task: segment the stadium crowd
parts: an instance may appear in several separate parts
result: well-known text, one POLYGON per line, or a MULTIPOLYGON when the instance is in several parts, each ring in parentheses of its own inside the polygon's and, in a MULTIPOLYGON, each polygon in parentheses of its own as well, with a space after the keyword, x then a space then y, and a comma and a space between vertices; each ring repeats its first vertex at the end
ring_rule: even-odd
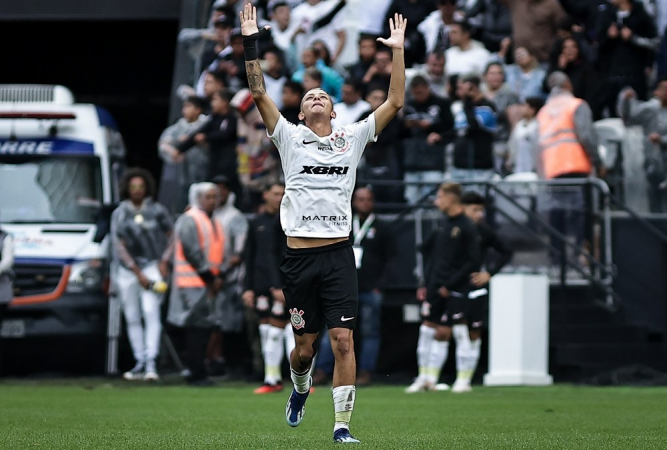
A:
MULTIPOLYGON (((351 240, 374 240, 358 257, 362 351, 359 384, 369 383, 377 360, 384 263, 392 257, 393 238, 373 213, 373 203, 413 204, 443 181, 462 182, 491 180, 517 173, 532 173, 543 179, 605 176, 606 170, 599 154, 594 120, 620 116, 627 122, 643 125, 645 136, 645 165, 652 211, 662 211, 666 199, 665 152, 667 145, 667 82, 663 82, 667 58, 659 45, 667 23, 667 4, 626 0, 472 0, 368 0, 356 11, 358 28, 357 57, 350 63, 341 63, 348 36, 345 0, 254 1, 269 32, 262 35, 260 51, 267 91, 287 120, 298 124, 302 95, 318 86, 336 100, 334 125, 342 126, 364 119, 387 98, 392 53, 378 44, 376 38, 387 33, 387 18, 398 12, 409 19, 406 35, 407 96, 404 110, 366 150, 356 177, 363 181, 353 200, 355 215, 351 240), (372 184, 376 179, 426 183, 389 186, 372 184)), ((137 366, 123 375, 128 379, 157 379, 156 359, 162 328, 158 307, 166 287, 159 280, 171 281, 168 322, 185 330, 189 382, 194 385, 209 384, 207 375, 227 372, 231 378, 247 376, 245 356, 251 354, 254 373, 265 376, 258 394, 281 390, 281 362, 294 346, 291 311, 285 311, 278 268, 286 244, 278 215, 283 189, 280 160, 249 92, 238 16, 244 0, 214 2, 208 29, 183 29, 178 40, 187 47, 196 67, 192 85, 179 87, 183 116, 163 133, 157 146, 164 165, 159 194, 147 171, 129 170, 120 189, 125 200, 114 213, 112 228, 118 273, 116 286, 123 302, 128 331, 137 366)), ((558 229, 574 226, 579 246, 583 241, 582 217, 551 215, 558 229)), ((566 209, 583 203, 583 193, 553 195, 566 209)), ((460 190, 449 185, 443 192, 460 202, 460 190)), ((325 377, 331 360, 322 355, 320 378, 325 377)), ((444 350, 437 344, 438 361, 444 350)))

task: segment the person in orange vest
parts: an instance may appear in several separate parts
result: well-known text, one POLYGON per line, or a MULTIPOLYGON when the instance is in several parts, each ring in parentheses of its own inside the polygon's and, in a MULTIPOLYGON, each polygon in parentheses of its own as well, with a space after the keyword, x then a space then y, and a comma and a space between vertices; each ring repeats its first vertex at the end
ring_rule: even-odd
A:
POLYGON ((187 365, 190 373, 187 378, 188 384, 195 386, 207 386, 212 384, 207 377, 205 361, 207 347, 214 320, 215 303, 223 285, 220 268, 223 262, 224 244, 224 235, 220 222, 211 218, 218 203, 219 193, 217 186, 212 183, 205 182, 192 185, 190 189, 190 209, 179 217, 175 225, 175 242, 172 287, 167 321, 172 324, 185 329, 187 345, 187 365))
MULTIPOLYGON (((550 93, 546 103, 537 115, 540 156, 538 164, 538 172, 542 178, 549 180, 583 178, 597 175, 601 177, 605 176, 605 169, 601 162, 597 148, 598 144, 590 107, 584 100, 574 97, 572 83, 565 73, 556 70, 547 79, 550 93)), ((584 244, 586 204, 583 187, 565 186, 553 186, 550 190, 549 205, 551 225, 566 236, 573 235, 578 249, 584 244)), ((564 264, 566 256, 566 245, 561 239, 556 239, 552 244, 552 262, 564 264)))

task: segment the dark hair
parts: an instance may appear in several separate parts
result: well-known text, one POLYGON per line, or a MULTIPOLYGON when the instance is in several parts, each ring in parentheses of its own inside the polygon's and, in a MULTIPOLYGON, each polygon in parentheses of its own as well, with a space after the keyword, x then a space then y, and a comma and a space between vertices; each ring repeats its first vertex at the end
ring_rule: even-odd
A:
POLYGON ((321 58, 321 54, 318 48, 312 46, 312 45, 308 47, 303 50, 312 52, 315 57, 315 58, 319 60, 321 58))
POLYGON ((462 189, 460 184, 452 182, 446 182, 441 184, 439 188, 443 193, 455 195, 460 201, 462 194, 462 189))
POLYGON ((205 109, 206 104, 204 100, 204 99, 201 98, 197 96, 189 96, 182 102, 185 103, 183 104, 188 103, 201 110, 205 109))
POLYGON ((306 75, 313 79, 322 83, 323 79, 322 72, 318 69, 314 67, 309 67, 311 68, 306 69, 304 73, 304 79, 306 75))
POLYGON ((477 74, 471 73, 470 74, 466 74, 462 76, 459 80, 464 83, 468 82, 471 83, 477 87, 480 87, 481 83, 481 79, 477 74))
POLYGON ((438 4, 442 6, 443 5, 454 5, 457 3, 456 0, 439 0, 438 4))
POLYGON ((361 81, 350 78, 348 78, 344 81, 344 85, 346 85, 351 86, 354 90, 355 92, 360 93, 363 91, 363 84, 361 81))
POLYGON ((228 103, 232 101, 233 95, 231 91, 225 88, 215 92, 213 95, 217 95, 219 98, 228 103))
POLYGON ((121 199, 124 200, 129 198, 129 186, 131 178, 139 177, 143 179, 145 184, 146 189, 145 198, 152 198, 155 194, 156 190, 155 185, 155 181, 152 175, 147 170, 140 168, 129 168, 124 172, 119 184, 119 191, 121 199))
POLYGON ((525 99, 525 103, 530 107, 536 111, 536 114, 543 107, 545 103, 544 99, 543 99, 539 97, 528 97, 525 99))
POLYGON ((216 71, 209 71, 208 74, 210 74, 216 81, 220 82, 223 86, 227 86, 226 73, 219 70, 214 70, 216 71))
POLYGON ((386 87, 381 84, 377 83, 372 83, 374 84, 371 84, 366 87, 365 94, 367 95, 374 91, 379 90, 383 92, 384 92, 386 96, 388 94, 387 89, 386 87))
POLYGON ((274 14, 279 7, 284 6, 289 6, 287 2, 285 1, 277 1, 271 6, 271 10, 274 14))
POLYGON ((424 76, 420 75, 415 75, 410 82, 410 88, 413 88, 421 86, 430 86, 429 82, 428 81, 424 76))
POLYGON ((281 181, 275 181, 271 183, 270 183, 265 187, 264 192, 266 192, 270 191, 273 187, 277 186, 280 187, 285 188, 285 184, 281 181))
POLYGON ((472 25, 467 20, 463 19, 464 20, 458 20, 454 21, 452 25, 459 25, 464 33, 472 34, 473 29, 472 25))
POLYGON ((283 88, 287 88, 288 89, 295 93, 299 94, 300 97, 303 97, 304 93, 304 89, 302 85, 299 83, 295 82, 291 80, 289 80, 284 83, 283 88))
POLYGON ((377 36, 372 34, 366 33, 360 33, 358 40, 358 44, 359 44, 363 41, 369 40, 373 42, 377 49, 377 36))
POLYGON ((505 72, 504 67, 502 63, 498 61, 490 61, 486 66, 484 70, 483 75, 486 76, 488 72, 493 66, 497 66, 500 67, 503 74, 503 78, 505 76, 505 72))
POLYGON ((486 201, 484 197, 478 193, 473 191, 467 191, 461 195, 461 203, 464 205, 478 205, 485 206, 486 201))
POLYGON ((315 45, 317 44, 321 44, 325 53, 327 54, 323 55, 321 50, 318 49, 318 54, 319 54, 318 58, 323 60, 326 65, 329 66, 331 65, 331 52, 330 52, 328 47, 324 41, 322 40, 316 40, 311 43, 311 46, 316 48, 315 45))

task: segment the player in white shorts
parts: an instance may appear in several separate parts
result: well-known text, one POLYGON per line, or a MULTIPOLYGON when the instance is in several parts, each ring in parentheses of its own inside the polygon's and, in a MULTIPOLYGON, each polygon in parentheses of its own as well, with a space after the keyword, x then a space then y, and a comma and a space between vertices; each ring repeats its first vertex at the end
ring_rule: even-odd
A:
POLYGON ((330 96, 320 88, 307 91, 302 101, 299 117, 306 125, 294 125, 287 121, 267 94, 257 52, 258 29, 255 8, 248 3, 240 14, 249 87, 271 138, 279 150, 286 185, 280 213, 281 223, 287 237, 287 250, 281 268, 284 279, 284 293, 297 345, 289 358, 294 387, 286 406, 286 419, 290 426, 299 426, 305 411, 305 403, 312 383, 310 375, 319 332, 326 323, 335 359, 333 390, 335 421, 333 439, 341 443, 359 443, 348 431, 355 398, 355 363, 353 331, 356 320, 358 299, 355 259, 349 238, 351 227, 351 198, 355 184, 356 169, 367 143, 373 141, 403 106, 405 85, 404 36, 407 22, 400 14, 390 20, 391 37, 378 40, 392 49, 393 57, 391 81, 387 101, 364 121, 333 129, 331 121, 335 114, 330 96))

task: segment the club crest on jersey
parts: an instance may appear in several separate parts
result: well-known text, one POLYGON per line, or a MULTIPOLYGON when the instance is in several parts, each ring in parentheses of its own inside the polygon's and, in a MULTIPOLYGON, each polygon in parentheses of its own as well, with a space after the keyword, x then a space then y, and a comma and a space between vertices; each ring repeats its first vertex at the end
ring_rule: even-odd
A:
POLYGON ((297 308, 293 308, 289 310, 289 312, 291 316, 291 323, 293 327, 293 328, 297 330, 305 327, 305 320, 303 317, 304 311, 302 310, 298 310, 297 308))
POLYGON ((332 146, 335 152, 343 153, 349 149, 350 143, 345 137, 344 133, 340 132, 342 133, 337 133, 329 139, 332 141, 332 146))

